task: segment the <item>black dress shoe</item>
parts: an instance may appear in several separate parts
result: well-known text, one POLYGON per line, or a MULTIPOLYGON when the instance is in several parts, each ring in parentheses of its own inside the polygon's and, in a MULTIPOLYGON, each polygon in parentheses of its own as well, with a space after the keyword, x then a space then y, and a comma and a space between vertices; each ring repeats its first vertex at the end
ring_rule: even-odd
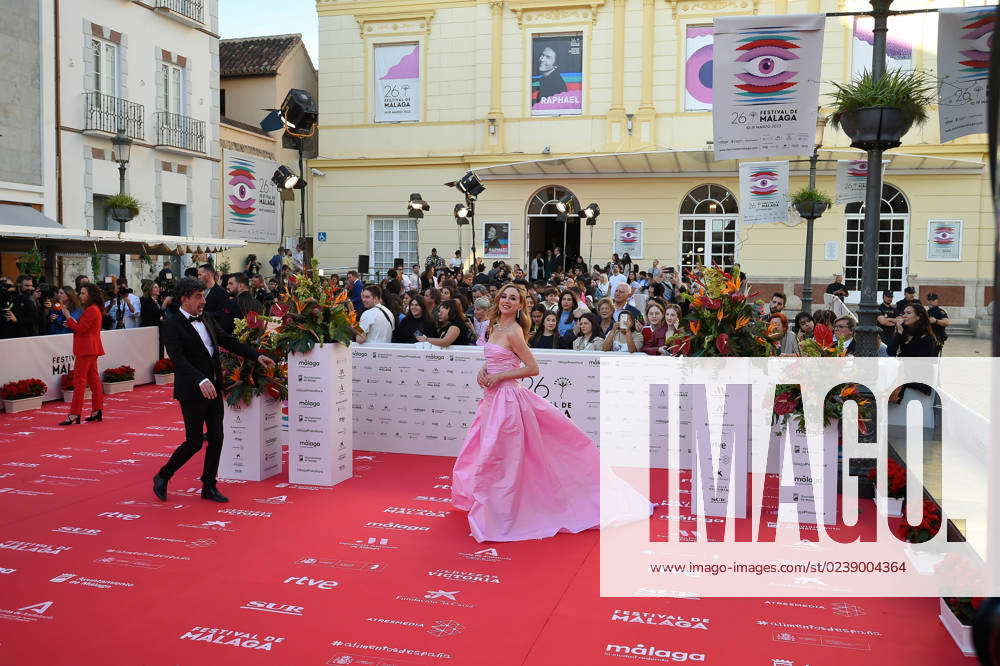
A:
POLYGON ((153 491, 156 497, 162 501, 167 501, 167 480, 158 474, 153 477, 153 491))
POLYGON ((223 495, 214 487, 209 488, 203 487, 201 494, 201 498, 204 499, 222 503, 229 502, 229 499, 223 495))
POLYGON ((69 415, 66 420, 57 424, 63 426, 67 426, 75 424, 80 424, 80 415, 69 415))
POLYGON ((102 422, 102 410, 98 410, 92 413, 91 416, 87 417, 84 421, 91 422, 102 422))

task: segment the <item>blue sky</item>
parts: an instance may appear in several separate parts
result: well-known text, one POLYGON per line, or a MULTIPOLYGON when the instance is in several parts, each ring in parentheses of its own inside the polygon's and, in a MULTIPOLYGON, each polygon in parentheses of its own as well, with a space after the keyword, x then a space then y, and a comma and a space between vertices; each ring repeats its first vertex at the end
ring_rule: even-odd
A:
POLYGON ((230 38, 292 33, 301 33, 314 65, 318 66, 318 20, 315 7, 315 0, 219 0, 220 34, 222 38, 230 38))

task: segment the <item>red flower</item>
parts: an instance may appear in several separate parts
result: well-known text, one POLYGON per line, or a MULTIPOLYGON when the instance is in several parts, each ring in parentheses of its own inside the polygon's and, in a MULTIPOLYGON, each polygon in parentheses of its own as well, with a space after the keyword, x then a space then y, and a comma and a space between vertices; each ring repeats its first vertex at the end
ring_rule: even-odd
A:
POLYGON ((978 610, 984 601, 985 598, 979 597, 977 598, 970 598, 970 604, 972 608, 978 610))
POLYGON ((797 400, 789 393, 782 393, 775 397, 774 406, 774 413, 780 415, 785 415, 794 412, 797 406, 797 400))
POLYGON ((277 303, 272 306, 271 311, 271 315, 277 317, 282 318, 289 313, 290 308, 287 304, 281 303, 277 303))
POLYGON ((273 399, 280 399, 280 390, 277 384, 273 382, 269 382, 267 386, 266 391, 269 397, 273 399))
POLYGON ((822 348, 825 349, 833 345, 833 335, 831 329, 822 324, 816 324, 813 333, 813 338, 818 345, 822 348))
POLYGON ((167 358, 162 358, 155 363, 152 370, 153 374, 169 374, 174 372, 175 367, 172 361, 167 358))
POLYGON ((288 283, 290 287, 295 287, 297 284, 298 280, 296 276, 294 275, 290 275, 287 279, 288 283))
POLYGON ((13 400, 43 396, 47 391, 47 386, 42 380, 35 378, 30 378, 7 383, 0 388, 0 398, 7 400, 13 400))
POLYGON ((245 319, 247 324, 251 329, 260 330, 266 327, 266 323, 255 311, 251 310, 246 314, 245 319))
POLYGON ((724 356, 728 355, 728 334, 722 333, 716 339, 715 344, 718 351, 724 356))
POLYGON ((704 307, 710 310, 714 311, 719 310, 722 306, 721 300, 715 299, 708 297, 703 297, 703 303, 704 307))
POLYGON ((742 303, 746 301, 746 295, 742 292, 736 291, 731 293, 729 297, 732 302, 737 303, 742 303))

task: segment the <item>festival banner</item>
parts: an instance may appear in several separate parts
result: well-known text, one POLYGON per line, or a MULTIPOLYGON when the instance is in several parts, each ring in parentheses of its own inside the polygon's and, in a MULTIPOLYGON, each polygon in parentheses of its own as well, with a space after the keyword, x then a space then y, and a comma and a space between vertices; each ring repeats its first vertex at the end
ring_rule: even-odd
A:
POLYGON ((420 45, 412 42, 407 44, 386 44, 374 46, 374 70, 373 93, 374 123, 420 121, 421 106, 420 101, 420 45))
POLYGON ((643 221, 630 221, 616 220, 614 223, 614 245, 613 252, 619 255, 626 253, 633 259, 639 259, 643 258, 643 221))
POLYGON ((531 84, 531 116, 579 115, 583 114, 583 74, 582 33, 578 33, 554 35, 538 34, 532 36, 532 60, 533 64, 531 84))
POLYGON ((962 231, 963 222, 959 220, 929 220, 928 225, 927 261, 961 261, 962 231))
POLYGON ((718 89, 713 91, 714 150, 716 159, 801 155, 811 155, 815 147, 815 128, 818 105, 825 14, 728 17, 715 19, 713 81, 718 89))
MULTIPOLYGON (((918 15, 897 15, 888 17, 888 32, 886 36, 886 50, 885 65, 888 72, 913 69, 913 38, 923 33, 923 17, 918 15)), ((873 50, 873 30, 874 22, 871 16, 857 16, 854 20, 852 43, 851 62, 852 67, 851 78, 856 79, 866 72, 872 70, 873 50)))
POLYGON ((234 151, 226 150, 224 154, 224 237, 271 244, 279 244, 281 231, 281 212, 280 197, 276 186, 270 179, 279 165, 271 160, 234 151))
POLYGON ((686 29, 685 93, 685 111, 703 111, 712 109, 713 67, 713 26, 704 26, 688 25, 686 29))
POLYGON ((740 189, 740 209, 743 224, 758 224, 784 222, 788 220, 789 202, 789 162, 750 162, 741 164, 739 173, 740 189))
POLYGON ((499 259, 506 258, 510 258, 510 222, 484 222, 483 228, 484 240, 484 246, 483 257, 488 258, 499 259))
POLYGON ((939 105, 939 121, 941 142, 947 142, 967 135, 987 132, 987 89, 990 60, 995 23, 995 6, 969 8, 939 9, 938 49, 939 105))
MULTIPOLYGON (((864 203, 866 194, 866 187, 868 172, 868 162, 865 158, 857 160, 837 160, 835 202, 838 205, 856 202, 864 203)), ((888 162, 883 161, 883 174, 888 162)))

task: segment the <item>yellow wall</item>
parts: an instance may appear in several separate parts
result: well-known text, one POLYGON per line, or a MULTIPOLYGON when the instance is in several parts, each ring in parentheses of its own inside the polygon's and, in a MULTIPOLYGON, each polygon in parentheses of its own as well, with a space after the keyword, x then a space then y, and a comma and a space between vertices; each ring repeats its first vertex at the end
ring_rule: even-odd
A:
MULTIPOLYGON (((456 248, 457 231, 451 212, 458 193, 442 186, 470 168, 552 157, 643 150, 711 148, 711 113, 684 111, 685 30, 688 25, 707 25, 717 16, 868 9, 861 0, 735 0, 731 2, 682 0, 389 0, 358 2, 318 0, 320 51, 321 158, 312 163, 335 176, 315 184, 316 229, 328 231, 332 242, 317 245, 317 255, 326 266, 354 266, 358 254, 369 254, 369 217, 402 214, 409 192, 420 192, 433 208, 418 227, 421 259, 433 245, 446 257, 456 248), (584 38, 584 115, 532 119, 529 108, 531 34, 535 33, 582 31, 584 38), (421 42, 423 113, 419 123, 376 124, 372 122, 371 54, 374 43, 421 42), (634 114, 633 135, 625 131, 625 113, 634 114), (497 132, 491 136, 487 117, 495 120, 497 132)), ((491 180, 477 208, 479 220, 511 221, 512 261, 524 264, 525 206, 530 195, 545 184, 569 187, 582 203, 599 202, 603 214, 594 233, 594 261, 609 256, 613 219, 645 219, 645 257, 678 264, 678 208, 682 196, 699 184, 712 181, 738 191, 736 179, 731 178, 491 180)), ((907 195, 911 212, 908 272, 917 283, 974 285, 992 275, 992 221, 985 176, 891 176, 886 179, 907 195), (939 218, 964 220, 963 262, 926 262, 927 220, 939 218)), ((740 258, 750 275, 801 280, 804 226, 740 226, 740 258)), ((977 135, 944 145, 938 143, 936 108, 926 126, 910 132, 897 152, 985 161, 985 136, 977 135)), ((822 283, 842 268, 844 245, 842 205, 817 221, 814 280, 822 283), (824 242, 838 241, 839 260, 824 261, 824 242)), ((850 77, 851 18, 829 18, 826 27, 822 79, 842 81, 850 77)), ((922 21, 921 42, 915 46, 914 63, 934 71, 937 15, 927 13, 922 21)), ((847 137, 828 127, 824 148, 848 148, 847 137)), ((896 0, 892 9, 943 6, 955 3, 896 0)), ((821 174, 817 185, 832 193, 833 174, 821 174)), ((582 255, 588 254, 588 232, 582 232, 582 255)), ((463 254, 468 254, 468 227, 464 228, 463 254)), ((805 178, 793 178, 792 190, 805 185, 805 178)))

